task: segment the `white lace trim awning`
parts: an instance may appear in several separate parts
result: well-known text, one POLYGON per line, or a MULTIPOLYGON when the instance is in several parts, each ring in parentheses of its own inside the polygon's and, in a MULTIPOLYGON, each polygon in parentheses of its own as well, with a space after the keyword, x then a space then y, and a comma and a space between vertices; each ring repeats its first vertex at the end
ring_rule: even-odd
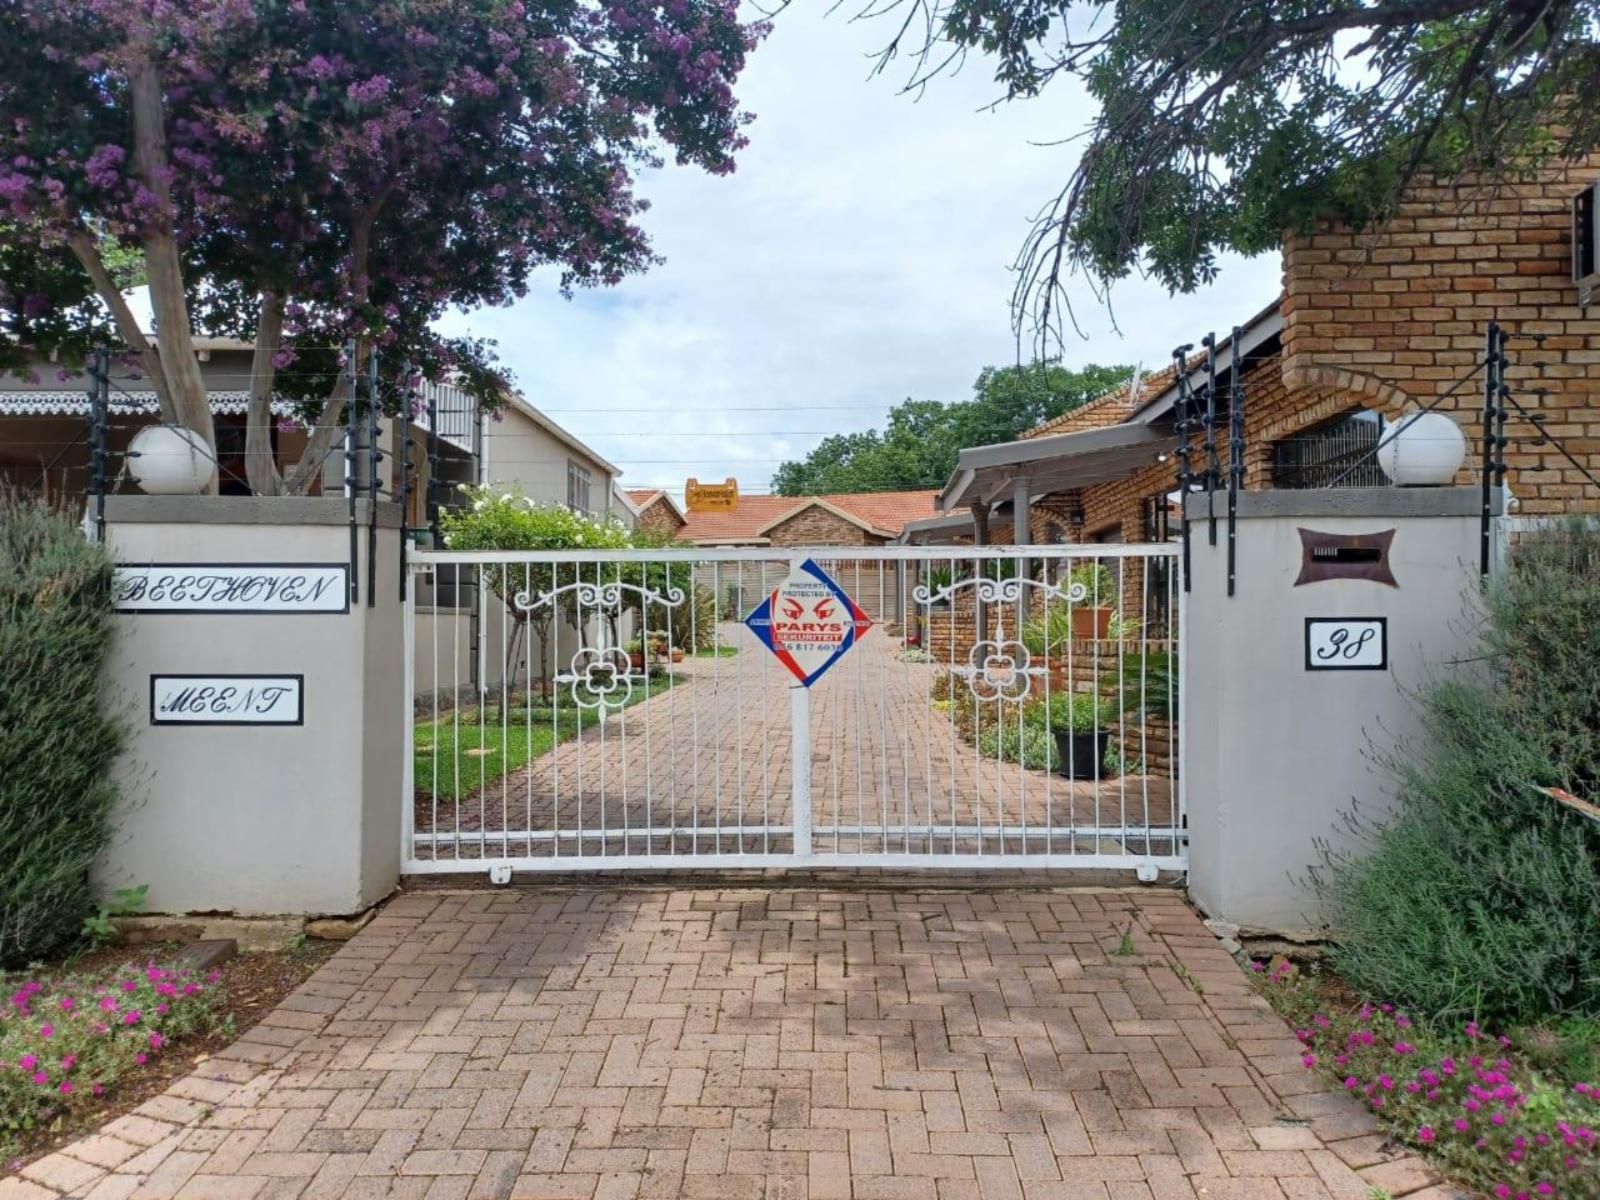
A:
MULTIPOLYGON (((0 392, 0 416, 87 416, 90 410, 88 397, 81 391, 58 391, 28 390, 0 392)), ((159 406, 155 392, 149 391, 126 393, 112 392, 108 408, 112 414, 142 414, 159 412, 159 406)), ((220 391, 210 393, 209 399, 214 414, 239 415, 248 411, 249 393, 242 391, 220 391)), ((295 407, 287 400, 274 399, 271 408, 274 416, 293 416, 295 407)))

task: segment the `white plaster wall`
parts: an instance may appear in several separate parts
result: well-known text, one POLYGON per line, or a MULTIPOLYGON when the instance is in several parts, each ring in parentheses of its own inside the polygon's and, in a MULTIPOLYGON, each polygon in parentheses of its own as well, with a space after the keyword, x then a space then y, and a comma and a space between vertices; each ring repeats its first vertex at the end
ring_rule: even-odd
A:
MULTIPOLYGON (((359 531, 361 600, 346 613, 278 615, 127 614, 120 617, 107 690, 129 716, 132 738, 118 769, 123 793, 114 843, 97 867, 97 882, 106 889, 147 883, 152 911, 311 914, 356 912, 390 893, 398 874, 405 708, 402 618, 397 585, 397 513, 385 504, 378 539, 376 605, 367 607, 365 526, 359 531), (153 726, 148 718, 151 673, 291 673, 304 675, 304 726, 153 726)), ((343 499, 117 497, 108 506, 108 538, 120 562, 349 562, 349 536, 343 499)))
POLYGON ((1313 933, 1320 925, 1316 899, 1303 881, 1321 858, 1315 843, 1354 847, 1341 819, 1355 801, 1371 817, 1390 810, 1390 782, 1370 753, 1423 733, 1412 693, 1471 647, 1468 613, 1477 591, 1478 499, 1470 489, 1429 489, 1426 493, 1352 488, 1338 492, 1283 492, 1241 495, 1237 539, 1237 595, 1226 596, 1226 538, 1210 547, 1203 522, 1195 523, 1191 546, 1193 572, 1184 627, 1183 765, 1188 799, 1192 895, 1206 913, 1252 928, 1290 933, 1313 933), (1302 527, 1336 534, 1395 530, 1390 559, 1399 587, 1347 578, 1294 586, 1300 570, 1302 527), (1303 660, 1306 617, 1388 617, 1388 671, 1306 671, 1303 660))

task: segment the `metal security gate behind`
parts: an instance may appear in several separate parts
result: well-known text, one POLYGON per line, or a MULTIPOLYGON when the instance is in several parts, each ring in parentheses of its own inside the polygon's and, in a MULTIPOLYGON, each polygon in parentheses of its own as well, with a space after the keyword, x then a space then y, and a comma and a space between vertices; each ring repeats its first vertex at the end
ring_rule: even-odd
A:
POLYGON ((987 548, 824 548, 792 550, 417 553, 406 612, 410 755, 404 819, 404 868, 411 874, 485 869, 552 871, 770 866, 1081 867, 1137 869, 1143 877, 1187 863, 1179 752, 1181 598, 1172 544, 987 548), (807 559, 833 579, 873 625, 811 688, 803 688, 742 620, 807 559))

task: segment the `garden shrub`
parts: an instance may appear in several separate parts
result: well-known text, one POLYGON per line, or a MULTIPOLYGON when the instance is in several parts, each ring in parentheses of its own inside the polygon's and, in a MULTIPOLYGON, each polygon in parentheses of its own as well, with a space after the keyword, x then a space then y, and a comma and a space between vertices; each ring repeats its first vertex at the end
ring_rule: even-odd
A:
POLYGON ((111 840, 111 813, 118 795, 110 770, 124 740, 124 727, 103 702, 102 671, 113 637, 112 560, 105 548, 88 541, 73 520, 40 504, 0 488, 0 864, 0 966, 20 966, 61 950, 72 942, 95 907, 89 880, 90 865, 111 840))
POLYGON ((1280 958, 1271 963, 1253 962, 1265 996, 1296 1028, 1305 1067, 1320 1072, 1369 1106, 1396 1137, 1422 1150, 1452 1177, 1497 1200, 1576 1200, 1600 1195, 1600 1139, 1593 1128, 1600 1119, 1600 1088, 1590 1079, 1546 1075, 1531 1066, 1517 1041, 1508 1035, 1490 1036, 1476 1021, 1431 1027, 1388 1002, 1347 1007, 1326 1004, 1317 986, 1280 958))
POLYGON ((1574 526, 1523 540, 1512 570, 1487 591, 1483 644, 1486 680, 1444 679, 1425 687, 1419 701, 1432 748, 1423 756, 1405 745, 1385 757, 1397 782, 1398 811, 1379 824, 1352 813, 1351 824, 1372 843, 1366 856, 1329 854, 1317 877, 1335 941, 1333 966, 1354 987, 1434 1015, 1511 1021, 1561 1013, 1600 1014, 1600 828, 1535 789, 1552 785, 1591 799, 1600 793, 1600 533, 1574 526))
POLYGON ((46 982, 40 980, 8 981, 11 996, 0 1003, 0 1145, 16 1134, 33 1129, 71 1108, 104 1104, 99 1098, 127 1071, 163 1053, 171 1041, 212 1028, 215 1005, 215 971, 203 978, 149 961, 93 977, 46 982))

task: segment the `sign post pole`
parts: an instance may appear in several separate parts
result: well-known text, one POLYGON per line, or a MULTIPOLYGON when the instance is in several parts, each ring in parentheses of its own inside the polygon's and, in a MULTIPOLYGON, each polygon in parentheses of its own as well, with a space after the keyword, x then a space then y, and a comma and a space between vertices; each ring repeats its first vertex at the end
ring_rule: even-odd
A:
POLYGON ((810 719, 810 689, 801 683, 790 686, 791 704, 791 751, 793 852, 797 857, 808 858, 813 854, 812 829, 810 719))

